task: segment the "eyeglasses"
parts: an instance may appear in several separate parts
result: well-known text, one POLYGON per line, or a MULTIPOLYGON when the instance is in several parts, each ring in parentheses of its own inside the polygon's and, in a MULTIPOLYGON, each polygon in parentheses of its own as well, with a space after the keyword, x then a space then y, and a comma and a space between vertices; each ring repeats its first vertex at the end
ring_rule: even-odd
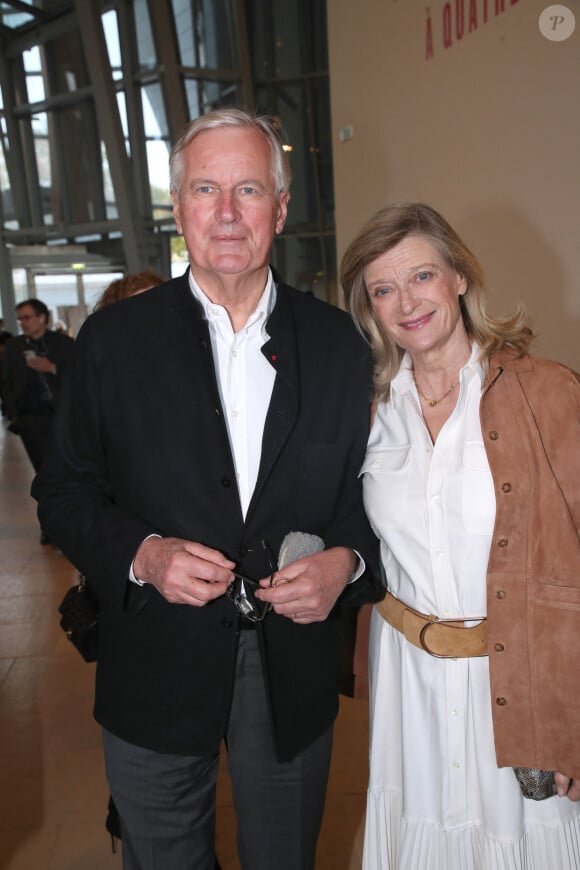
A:
MULTIPOLYGON (((260 587, 260 583, 234 571, 234 578, 228 587, 225 594, 232 602, 242 616, 252 622, 257 623, 263 621, 272 608, 271 603, 262 601, 255 597, 255 593, 260 587)), ((270 573, 270 587, 272 586, 273 578, 276 568, 275 562, 270 548, 266 541, 260 540, 259 545, 265 552, 268 558, 270 573)))

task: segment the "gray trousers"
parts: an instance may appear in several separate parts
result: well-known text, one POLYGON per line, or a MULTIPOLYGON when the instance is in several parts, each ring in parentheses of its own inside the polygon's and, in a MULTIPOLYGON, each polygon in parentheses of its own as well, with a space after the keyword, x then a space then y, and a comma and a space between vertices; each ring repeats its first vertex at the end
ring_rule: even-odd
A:
MULTIPOLYGON (((237 838, 238 852, 243 870, 314 870, 316 845, 323 813, 332 745, 332 727, 291 762, 278 762, 275 753, 269 712, 255 630, 240 632, 235 685, 230 720, 225 738, 238 827, 237 838)), ((163 754, 132 745, 104 730, 103 735, 106 767, 109 785, 121 819, 124 870, 214 870, 215 796, 219 756, 188 756, 163 754)))

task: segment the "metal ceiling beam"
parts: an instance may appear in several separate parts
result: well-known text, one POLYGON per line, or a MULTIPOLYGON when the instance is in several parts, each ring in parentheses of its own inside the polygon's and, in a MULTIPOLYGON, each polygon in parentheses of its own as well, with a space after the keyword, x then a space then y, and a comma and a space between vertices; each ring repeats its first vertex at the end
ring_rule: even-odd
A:
POLYGON ((123 236, 123 243, 128 271, 140 271, 147 262, 142 216, 139 212, 136 198, 114 89, 99 9, 92 0, 75 0, 79 27, 89 74, 92 82, 100 134, 105 144, 123 236))
POLYGON ((180 53, 175 31, 173 11, 170 0, 148 0, 148 5, 158 62, 160 66, 160 79, 166 111, 170 142, 175 142, 189 119, 189 115, 183 78, 180 71, 179 59, 180 53))

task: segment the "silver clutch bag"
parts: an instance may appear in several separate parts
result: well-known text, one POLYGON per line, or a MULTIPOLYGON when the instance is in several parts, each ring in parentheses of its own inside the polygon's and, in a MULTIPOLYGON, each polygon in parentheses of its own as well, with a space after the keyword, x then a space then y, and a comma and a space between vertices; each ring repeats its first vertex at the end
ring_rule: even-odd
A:
POLYGON ((554 779, 554 772, 530 768, 514 767, 513 769, 516 777, 519 783, 522 794, 525 798, 536 800, 542 800, 555 795, 557 790, 554 779))

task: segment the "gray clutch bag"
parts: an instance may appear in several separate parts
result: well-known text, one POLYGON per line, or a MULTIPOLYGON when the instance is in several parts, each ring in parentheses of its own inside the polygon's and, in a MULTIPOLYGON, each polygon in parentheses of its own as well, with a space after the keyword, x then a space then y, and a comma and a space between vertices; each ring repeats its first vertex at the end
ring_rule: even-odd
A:
POLYGON ((542 800, 555 795, 557 790, 554 779, 554 772, 530 768, 514 767, 513 769, 516 777, 519 783, 522 794, 525 798, 536 800, 542 800))

